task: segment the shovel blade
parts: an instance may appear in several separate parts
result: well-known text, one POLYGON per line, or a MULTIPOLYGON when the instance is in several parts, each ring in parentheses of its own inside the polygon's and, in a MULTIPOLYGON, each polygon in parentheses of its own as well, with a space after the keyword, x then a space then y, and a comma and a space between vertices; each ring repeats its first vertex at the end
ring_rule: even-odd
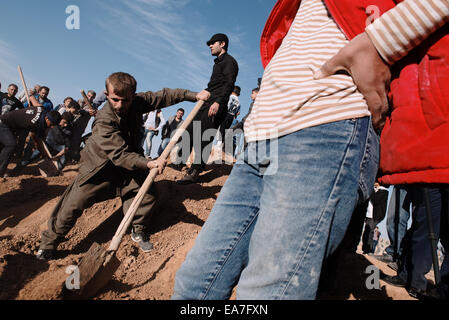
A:
POLYGON ((43 177, 51 177, 58 176, 59 174, 59 172, 57 168, 51 160, 46 159, 38 163, 38 169, 40 173, 43 177))
POLYGON ((115 256, 115 252, 107 252, 101 245, 94 243, 82 259, 78 266, 80 279, 80 283, 79 290, 68 290, 64 283, 63 297, 64 299, 83 300, 92 298, 110 281, 113 275, 120 265, 121 262, 115 256), (106 264, 104 263, 108 260, 106 264))

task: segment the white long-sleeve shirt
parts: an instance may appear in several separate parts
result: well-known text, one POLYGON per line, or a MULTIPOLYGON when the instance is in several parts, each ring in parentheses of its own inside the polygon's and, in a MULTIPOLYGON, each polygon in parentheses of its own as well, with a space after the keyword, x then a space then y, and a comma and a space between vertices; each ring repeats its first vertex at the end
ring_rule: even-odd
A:
POLYGON ((146 129, 150 128, 154 128, 159 131, 161 130, 166 121, 165 121, 162 111, 160 114, 160 120, 161 120, 158 126, 156 128, 156 111, 152 111, 148 113, 148 116, 144 126, 146 129))

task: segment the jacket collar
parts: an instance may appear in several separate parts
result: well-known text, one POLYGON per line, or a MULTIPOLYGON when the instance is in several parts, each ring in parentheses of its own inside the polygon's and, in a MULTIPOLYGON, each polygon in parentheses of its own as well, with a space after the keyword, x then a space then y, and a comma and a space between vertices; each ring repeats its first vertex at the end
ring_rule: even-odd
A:
POLYGON ((216 64, 224 60, 225 56, 226 56, 229 54, 226 52, 224 53, 219 56, 214 60, 215 64, 216 64))

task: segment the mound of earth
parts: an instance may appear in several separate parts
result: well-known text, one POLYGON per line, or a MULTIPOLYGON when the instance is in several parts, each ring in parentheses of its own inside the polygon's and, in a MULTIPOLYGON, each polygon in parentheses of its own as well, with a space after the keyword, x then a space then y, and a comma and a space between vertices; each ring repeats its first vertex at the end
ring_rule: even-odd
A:
MULTIPOLYGON (((0 184, 0 299, 19 300, 44 300, 61 299, 60 290, 67 277, 66 270, 68 266, 78 264, 94 241, 107 248, 122 218, 121 202, 119 198, 109 200, 95 205, 84 212, 66 238, 58 247, 57 259, 49 262, 40 261, 34 258, 39 245, 40 234, 46 227, 47 220, 58 199, 77 174, 77 166, 69 166, 64 169, 62 176, 42 178, 36 166, 31 165, 24 170, 20 176, 9 178, 0 184)), ((158 176, 155 183, 159 198, 149 229, 154 249, 148 253, 143 253, 131 239, 129 233, 124 237, 116 256, 122 263, 111 280, 93 299, 102 300, 167 300, 172 295, 175 274, 194 242, 232 168, 230 164, 211 164, 201 176, 201 183, 185 186, 177 185, 176 180, 180 179, 185 173, 168 166, 162 175, 158 176)), ((323 294, 323 299, 379 299, 383 300, 400 299, 411 299, 404 289, 391 287, 383 283, 381 290, 367 290, 365 286, 366 275, 361 275, 368 265, 374 264, 387 274, 395 274, 386 265, 371 257, 357 254, 347 258, 344 270, 340 276, 340 287, 331 295, 323 294)))

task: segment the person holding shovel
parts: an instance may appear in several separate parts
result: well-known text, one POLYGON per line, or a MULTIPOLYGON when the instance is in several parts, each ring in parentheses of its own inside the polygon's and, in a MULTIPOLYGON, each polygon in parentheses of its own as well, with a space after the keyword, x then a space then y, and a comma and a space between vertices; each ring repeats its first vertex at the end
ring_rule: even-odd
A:
MULTIPOLYGON (((79 174, 66 190, 54 209, 48 221, 48 229, 42 233, 40 247, 36 255, 39 260, 48 260, 53 258, 56 247, 73 226, 84 210, 95 203, 121 196, 124 213, 128 209, 146 177, 148 169, 158 168, 161 173, 165 165, 165 160, 148 161, 143 155, 141 143, 143 137, 140 129, 142 125, 142 114, 185 101, 205 100, 209 97, 188 90, 180 89, 166 89, 156 92, 135 93, 137 84, 135 78, 129 74, 118 72, 110 75, 106 81, 106 93, 108 101, 98 113, 93 124, 92 134, 81 154, 79 174)), ((145 227, 156 200, 156 194, 153 186, 145 195, 134 217, 131 236, 133 241, 137 242, 143 251, 148 252, 153 248, 146 233, 145 227)))
POLYGON ((228 53, 229 38, 224 34, 219 33, 212 36, 207 44, 211 51, 211 55, 215 57, 213 71, 207 88, 200 93, 210 95, 210 99, 203 106, 192 123, 187 129, 190 138, 189 142, 184 145, 188 147, 188 152, 183 154, 183 164, 187 163, 187 159, 193 150, 195 155, 193 163, 183 178, 177 181, 178 184, 185 185, 198 182, 200 173, 204 170, 211 150, 211 144, 215 136, 204 137, 204 133, 209 130, 217 130, 225 118, 227 113, 227 105, 230 96, 234 88, 239 69, 237 61, 228 53), (200 125, 200 130, 195 130, 194 126, 199 123, 200 125))
MULTIPOLYGON (((26 139, 29 132, 31 139, 29 143, 33 145, 33 141, 41 153, 41 154, 45 154, 44 150, 40 150, 40 145, 36 140, 44 138, 47 132, 47 129, 59 124, 62 116, 56 111, 46 112, 43 107, 36 107, 32 106, 32 107, 12 111, 0 116, 0 143, 4 146, 0 153, 0 178, 5 178, 9 176, 6 171, 15 150, 19 157, 20 157, 23 151, 26 139)), ((19 164, 14 170, 15 174, 23 167, 19 164)))

